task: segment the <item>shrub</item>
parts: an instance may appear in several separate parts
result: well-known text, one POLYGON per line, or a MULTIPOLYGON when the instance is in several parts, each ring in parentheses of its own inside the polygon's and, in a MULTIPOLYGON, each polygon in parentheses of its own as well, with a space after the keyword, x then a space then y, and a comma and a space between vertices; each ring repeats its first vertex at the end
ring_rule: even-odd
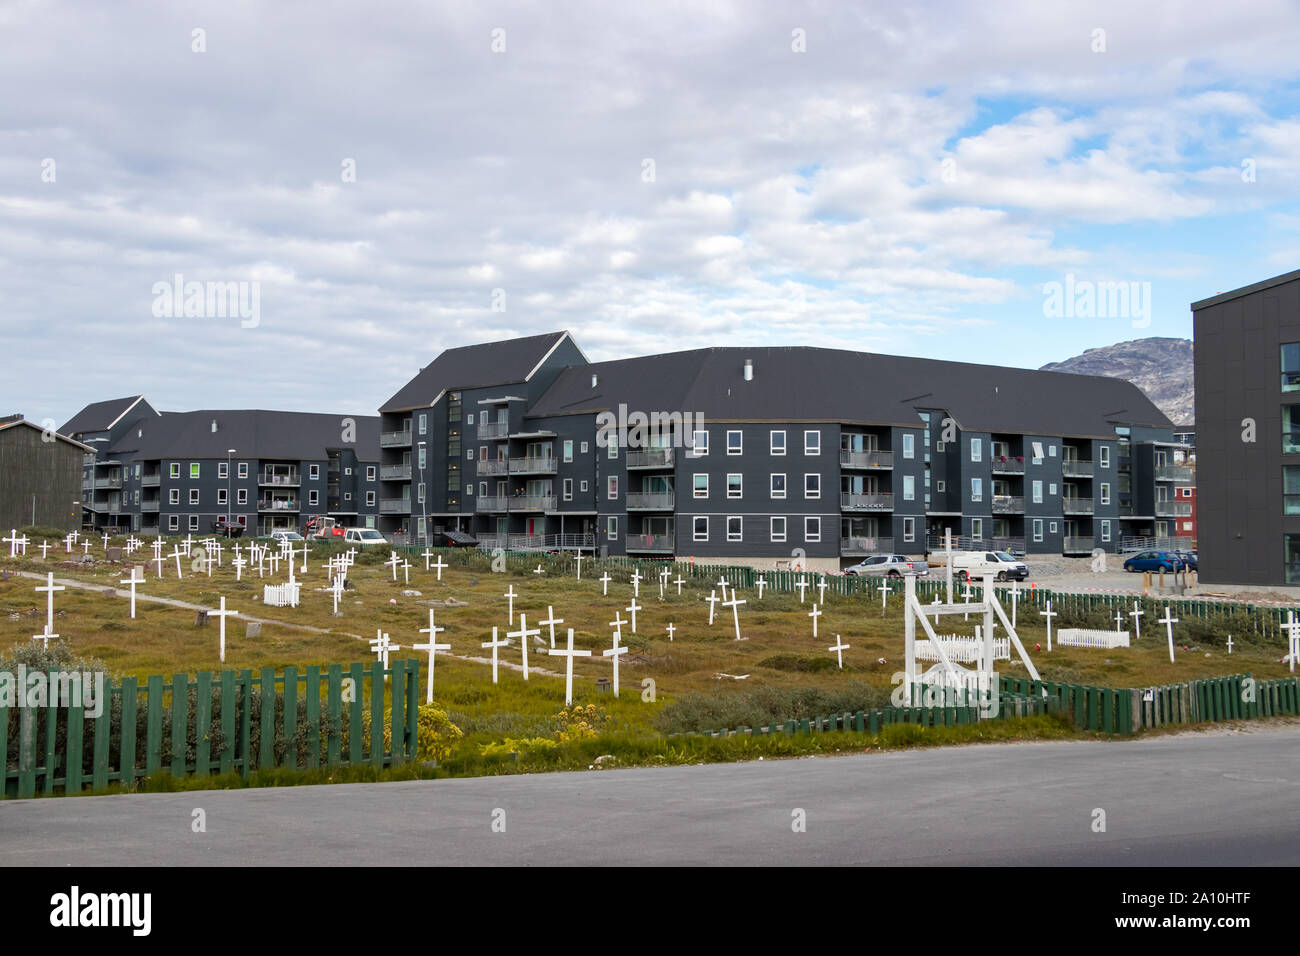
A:
POLYGON ((461 729, 452 722, 445 711, 436 704, 425 704, 418 707, 418 741, 417 758, 422 761, 443 761, 449 755, 455 742, 463 737, 461 729))
POLYGON ((763 686, 741 691, 685 694, 664 706, 652 721, 662 733, 678 733, 778 723, 790 719, 881 708, 889 703, 889 690, 854 681, 834 690, 811 687, 795 688, 763 686))

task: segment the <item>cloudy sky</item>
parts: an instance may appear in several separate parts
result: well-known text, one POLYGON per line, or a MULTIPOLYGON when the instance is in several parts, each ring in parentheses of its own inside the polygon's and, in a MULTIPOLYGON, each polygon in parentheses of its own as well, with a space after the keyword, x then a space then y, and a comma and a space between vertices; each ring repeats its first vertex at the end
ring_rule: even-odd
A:
POLYGON ((58 3, 0 0, 0 333, 3 412, 64 421, 86 402, 143 391, 160 408, 255 407, 370 413, 443 348, 567 327, 593 360, 722 344, 809 344, 1035 367, 1093 347, 1149 335, 1191 336, 1190 301, 1300 267, 1300 55, 1300 14, 1289 0, 1228 4, 1154 2, 694 3, 675 4, 310 2, 58 3), (165 314, 175 276, 187 283, 238 283, 258 293, 256 317, 165 314), (1133 282, 1129 315, 1054 316, 1045 290, 1066 283, 1133 282))

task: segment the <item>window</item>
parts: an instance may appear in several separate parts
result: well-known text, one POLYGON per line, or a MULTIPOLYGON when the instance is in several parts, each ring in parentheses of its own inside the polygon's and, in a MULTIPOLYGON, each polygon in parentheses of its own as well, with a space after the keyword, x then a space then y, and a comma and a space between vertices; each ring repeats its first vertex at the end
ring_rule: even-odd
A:
POLYGON ((1108 468, 1110 465, 1110 447, 1107 445, 1101 445, 1099 451, 1099 464, 1101 468, 1108 468))
POLYGON ((739 516, 729 516, 727 519, 727 541, 743 541, 742 535, 743 519, 739 516))
POLYGON ((806 499, 820 499, 820 473, 805 473, 805 490, 804 494, 806 499))
POLYGON ((419 483, 417 487, 417 496, 416 501, 422 504, 425 500, 426 487, 424 483, 419 483))
POLYGON ((314 489, 308 492, 309 497, 308 504, 311 506, 316 506, 319 502, 319 491, 314 489))
MULTIPOLYGON (((345 493, 343 497, 345 502, 349 502, 352 501, 352 494, 349 492, 345 493)), ((374 495, 371 492, 370 495, 374 495)))
POLYGON ((169 478, 180 478, 180 467, 179 463, 171 463, 170 465, 169 478))
POLYGON ((1100 503, 1103 505, 1109 505, 1111 501, 1111 488, 1109 483, 1100 483, 1100 503))
POLYGON ((709 477, 707 473, 695 473, 693 476, 693 489, 694 497, 698 499, 707 498, 709 493, 709 477))
POLYGON ((696 516, 693 520, 693 541, 709 541, 708 516, 696 516))
POLYGON ((741 455, 743 452, 743 432, 739 430, 729 430, 727 433, 727 455, 741 455))
POLYGON ((175 531, 179 529, 179 515, 168 515, 168 530, 175 531))
POLYGON ((903 520, 903 541, 909 543, 915 541, 915 523, 916 519, 912 517, 905 517, 903 520))
POLYGON ((217 491, 217 505, 227 505, 227 489, 223 488, 219 488, 217 491))
POLYGON ((1282 453, 1287 454, 1300 453, 1300 406, 1282 406, 1282 453))
POLYGON ((903 500, 912 502, 915 498, 915 478, 911 475, 905 475, 903 478, 902 488, 903 500))
POLYGON ((1286 392, 1300 390, 1300 343, 1281 344, 1281 391, 1286 392))
POLYGON ((569 463, 573 461, 574 443, 572 440, 565 440, 563 443, 563 461, 569 463))
POLYGON ((978 502, 982 501, 982 479, 978 478, 971 478, 971 496, 970 500, 973 502, 978 502))
POLYGON ((770 454, 775 456, 779 455, 783 457, 786 453, 786 432, 782 430, 778 431, 770 431, 770 454))
POLYGON ((466 425, 475 425, 475 413, 471 412, 466 415, 466 425))
POLYGON ((1192 530, 1192 522, 1188 521, 1183 521, 1183 530, 1189 531, 1192 530))
POLYGON ((588 491, 588 480, 580 480, 580 491, 584 493, 588 491))
POLYGON ((199 496, 200 494, 199 489, 190 489, 189 494, 189 503, 192 505, 198 505, 200 500, 199 496))
POLYGON ((217 469, 217 477, 220 479, 224 479, 228 478, 228 462, 218 462, 217 469))
POLYGON ((1051 521, 1048 526, 1050 533, 1057 534, 1057 522, 1051 521))
POLYGON ((941 440, 935 442, 935 449, 937 453, 944 453, 946 448, 945 442, 941 440))
POLYGON ((983 539, 983 529, 982 518, 971 518, 971 536, 975 539, 983 539))
POLYGON ((376 479, 376 466, 367 466, 366 473, 366 480, 372 482, 376 479))
POLYGON ((617 476, 608 476, 607 481, 607 497, 611 500, 616 500, 618 497, 618 480, 617 476))
POLYGON ((427 433, 427 413, 421 413, 418 417, 418 434, 423 435, 427 433))
POLYGON ((1054 497, 1057 495, 1057 484, 1051 481, 1048 485, 1048 495, 1054 497))
POLYGON ((1031 462, 1036 465, 1041 465, 1044 457, 1043 448, 1043 443, 1039 441, 1031 442, 1031 462))
POLYGON ((248 493, 247 489, 237 489, 236 494, 236 500, 237 504, 243 505, 247 504, 247 499, 248 493))
POLYGON ((915 448, 915 436, 909 432, 902 435, 902 457, 905 459, 913 459, 915 448))
POLYGON ((418 449, 418 470, 423 471, 426 467, 426 450, 423 446, 418 449))
MULTIPOLYGON (((373 507, 376 502, 376 492, 372 491, 366 491, 365 503, 367 507, 373 507)), ((467 492, 472 494, 472 485, 467 487, 467 492)))
POLYGON ((742 475, 735 473, 727 474, 727 498, 742 498, 742 475))
POLYGON ((580 443, 580 453, 587 454, 589 450, 588 442, 584 441, 580 443))
POLYGON ((946 480, 936 480, 936 491, 939 493, 945 493, 946 489, 946 480))
POLYGON ((249 473, 248 465, 247 461, 238 463, 237 476, 242 479, 247 478, 249 473))
POLYGON ((1100 522, 1101 538, 1103 542, 1109 542, 1111 539, 1111 522, 1108 520, 1103 520, 1100 522))
POLYGON ((352 476, 354 470, 350 467, 344 469, 343 474, 348 477, 352 476))
POLYGON ((804 451, 805 455, 819 455, 821 447, 820 434, 820 430, 808 430, 804 432, 804 451))
POLYGON ((468 483, 465 487, 465 496, 468 497, 473 496, 474 492, 474 487, 472 483, 468 483))
POLYGON ((692 454, 695 456, 707 456, 709 452, 708 430, 698 430, 693 432, 692 443, 692 454))
POLYGON ((618 521, 617 517, 611 516, 607 518, 606 534, 609 539, 616 539, 618 535, 618 521))
POLYGON ((1034 480, 1031 485, 1032 491, 1032 502, 1040 505, 1043 501, 1043 481, 1039 480, 1034 480))
POLYGON ((783 473, 772 473, 770 476, 770 497, 773 499, 786 499, 786 475, 783 473))
POLYGON ((821 521, 820 517, 812 516, 806 516, 804 534, 805 542, 819 542, 821 539, 821 521))
POLYGON ((1057 457, 1057 446, 1053 444, 1048 446, 1048 453, 1049 457, 1057 457))
POLYGON ((607 457, 610 459, 618 459, 618 442, 615 438, 611 437, 608 443, 608 450, 607 457))
POLYGON ((1284 465, 1283 472, 1284 514, 1291 515, 1300 514, 1300 465, 1284 465))
POLYGON ((193 531, 199 529, 199 516, 195 514, 188 515, 188 530, 193 531))
POLYGON ((309 464, 309 480, 319 480, 319 464, 309 464))
POLYGON ((1034 542, 1043 542, 1043 519, 1033 519, 1032 524, 1032 536, 1034 542))
POLYGON ((778 543, 786 541, 786 530, 787 522, 785 517, 781 516, 774 516, 770 518, 770 538, 771 542, 778 543))
POLYGON ((563 500, 570 501, 573 499, 573 479, 569 478, 563 479, 562 488, 563 500))
POLYGON ((200 478, 200 463, 196 462, 192 462, 190 465, 190 478, 195 479, 200 478))
POLYGON ((982 440, 978 438, 972 438, 970 441, 970 458, 971 462, 978 462, 982 461, 982 440))

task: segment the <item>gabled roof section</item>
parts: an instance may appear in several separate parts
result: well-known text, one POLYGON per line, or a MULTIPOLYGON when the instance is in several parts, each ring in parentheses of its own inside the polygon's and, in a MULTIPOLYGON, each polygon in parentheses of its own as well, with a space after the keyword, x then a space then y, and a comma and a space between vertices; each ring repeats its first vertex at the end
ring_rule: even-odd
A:
MULTIPOLYGON (((41 426, 22 417, 10 417, 0 420, 0 432, 17 427, 26 426, 41 432, 45 431, 41 426)), ((70 437, 60 432, 55 432, 55 438, 79 448, 84 452, 94 453, 95 449, 91 446, 70 437)))
POLYGON ((148 402, 142 394, 123 398, 93 403, 85 407, 59 430, 64 433, 70 435, 89 432, 106 431, 114 427, 130 413, 137 410, 142 415, 152 414, 156 416, 160 414, 148 402))
POLYGON ((786 348, 716 348, 622 360, 566 369, 528 412, 530 417, 613 411, 625 403, 630 411, 700 414, 713 421, 834 422, 917 427, 919 410, 944 408, 964 430, 1103 438, 1114 437, 1114 423, 1172 428, 1171 423, 1136 385, 1119 379, 809 347, 786 348), (745 361, 754 361, 754 380, 744 381, 745 361))
POLYGON ((239 459, 325 460, 330 449, 353 449, 361 461, 379 460, 379 418, 375 416, 355 416, 264 410, 207 410, 165 414, 139 423, 115 444, 113 451, 131 451, 137 459, 224 459, 232 447, 239 459), (343 440, 345 418, 355 423, 355 442, 349 443, 343 440), (211 430, 214 420, 217 424, 217 431, 211 430))
POLYGON ((527 382, 566 338, 571 338, 567 330, 445 350, 380 407, 380 412, 395 412, 431 406, 442 393, 450 389, 462 389, 527 382))

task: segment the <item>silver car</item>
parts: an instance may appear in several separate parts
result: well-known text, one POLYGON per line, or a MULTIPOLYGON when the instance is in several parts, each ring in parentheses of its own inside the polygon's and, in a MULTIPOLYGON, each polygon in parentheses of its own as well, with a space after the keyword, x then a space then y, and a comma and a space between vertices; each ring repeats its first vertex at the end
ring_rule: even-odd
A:
POLYGON ((914 561, 902 555, 894 554, 876 554, 868 557, 862 561, 845 569, 843 573, 849 576, 875 576, 902 577, 903 575, 924 576, 928 574, 928 564, 922 561, 914 561))

